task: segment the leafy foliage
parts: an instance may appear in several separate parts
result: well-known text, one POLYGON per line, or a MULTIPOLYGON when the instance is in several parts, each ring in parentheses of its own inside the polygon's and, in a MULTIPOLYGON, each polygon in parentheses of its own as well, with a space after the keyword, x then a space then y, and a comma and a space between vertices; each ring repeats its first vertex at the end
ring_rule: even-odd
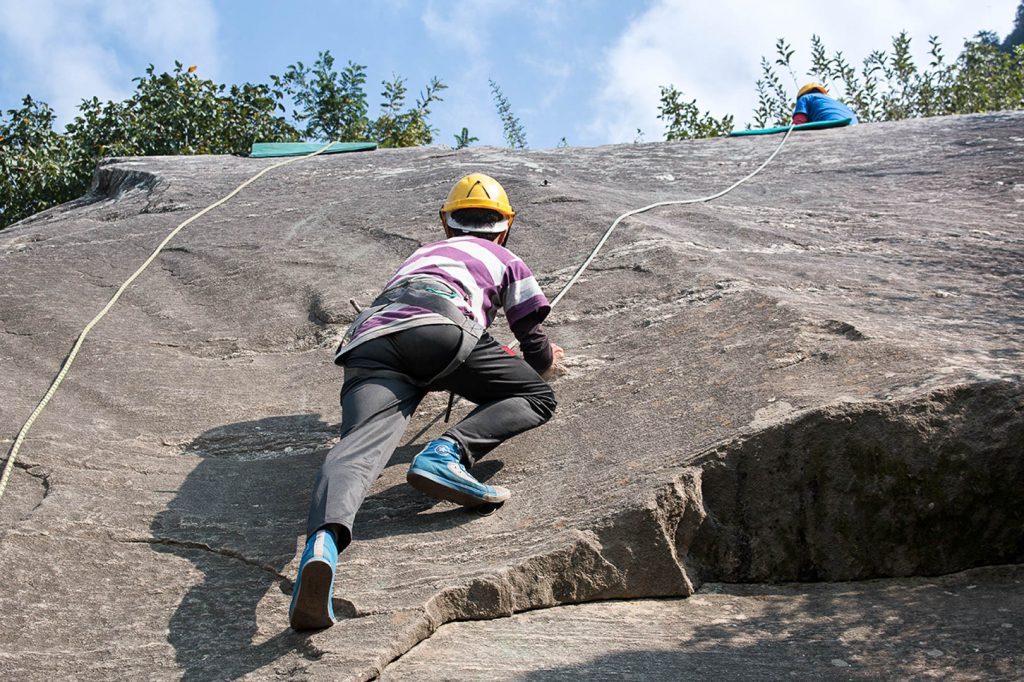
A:
POLYGON ((733 131, 733 117, 729 114, 718 120, 706 112, 702 114, 695 100, 685 101, 682 93, 673 86, 662 86, 658 117, 666 121, 668 125, 664 138, 669 141, 705 137, 714 137, 733 131))
POLYGON ((467 127, 463 127, 461 131, 458 135, 455 135, 456 149, 460 149, 468 147, 473 142, 479 141, 479 137, 471 136, 467 127))
POLYGON ((390 81, 383 81, 381 113, 376 120, 370 120, 367 96, 364 88, 366 81, 366 67, 351 61, 339 72, 334 69, 334 58, 328 50, 320 53, 312 66, 307 67, 301 61, 289 66, 283 76, 271 76, 272 84, 291 97, 295 106, 291 116, 296 122, 306 124, 300 131, 305 138, 322 141, 374 141, 383 147, 413 146, 432 143, 435 130, 428 125, 431 104, 443 100, 439 93, 448 87, 438 79, 433 77, 410 110, 403 111, 408 93, 405 79, 395 74, 390 81))
POLYGON ((383 147, 404 147, 432 143, 434 131, 427 123, 431 103, 442 100, 438 93, 448 87, 434 77, 420 96, 412 109, 402 112, 406 97, 405 80, 395 75, 392 81, 384 81, 382 113, 370 127, 376 141, 383 147))
POLYGON ((131 155, 160 155, 222 153, 246 153, 255 139, 296 140, 298 132, 279 114, 283 109, 273 91, 266 85, 246 84, 229 88, 196 76, 194 66, 186 69, 177 61, 173 72, 157 74, 151 64, 143 76, 135 79, 136 91, 127 101, 102 103, 96 98, 83 101, 79 108, 80 113, 67 128, 66 133, 74 144, 93 157, 131 155))
MULTIPOLYGON (((862 121, 889 121, 917 117, 1024 108, 1024 47, 1018 46, 1011 52, 1003 52, 994 34, 982 32, 972 40, 966 41, 962 52, 954 62, 946 62, 939 40, 934 35, 929 38, 929 66, 920 69, 911 55, 911 39, 905 31, 893 37, 890 51, 875 50, 865 57, 858 72, 839 51, 829 56, 820 38, 812 35, 811 44, 812 66, 807 75, 829 88, 830 92, 851 106, 862 121)), ((791 64, 792 50, 781 40, 777 43, 775 63, 762 58, 762 78, 757 81, 758 104, 754 112, 754 126, 789 125, 795 98, 783 85, 775 67, 785 68, 792 77, 794 93, 798 83, 791 64)))
POLYGON ((55 116, 50 106, 26 96, 20 109, 7 111, 0 123, 0 226, 5 226, 41 210, 82 195, 87 189, 97 161, 105 157, 221 153, 246 154, 255 141, 294 141, 302 139, 358 141, 372 138, 385 147, 409 146, 431 143, 435 132, 428 124, 431 105, 441 100, 440 94, 447 86, 434 77, 411 108, 405 109, 407 90, 404 79, 397 76, 383 83, 381 114, 375 121, 368 118, 365 67, 351 62, 338 73, 330 52, 322 52, 310 68, 299 62, 288 67, 283 76, 270 76, 271 84, 223 85, 197 76, 195 66, 186 68, 178 61, 171 72, 158 74, 151 64, 136 82, 135 92, 123 102, 102 102, 94 97, 80 103, 79 113, 62 134, 53 129, 55 116))
POLYGON ((48 105, 25 96, 20 109, 7 110, 0 124, 0 221, 6 225, 51 206, 53 196, 78 196, 82 184, 76 169, 81 165, 66 137, 53 131, 54 113, 48 105))
POLYGON ((511 110, 511 106, 498 85, 494 80, 488 80, 498 113, 503 125, 504 136, 510 147, 514 149, 525 149, 527 145, 525 130, 518 119, 511 110))
POLYGON ((135 79, 136 89, 132 96, 121 102, 101 102, 95 97, 80 103, 79 114, 62 134, 53 129, 55 115, 49 106, 26 96, 21 109, 8 111, 0 124, 0 184, 0 223, 4 226, 48 207, 84 194, 97 161, 107 156, 219 153, 245 153, 256 139, 296 140, 299 133, 278 114, 282 108, 277 94, 265 85, 223 86, 197 76, 194 69, 176 62, 173 72, 157 74, 151 64, 143 76, 135 79))
MULTIPOLYGON (((911 39, 905 31, 893 36, 890 51, 875 50, 863 59, 859 69, 852 65, 840 50, 830 55, 819 35, 811 36, 811 66, 805 75, 828 88, 831 94, 852 107, 862 122, 887 121, 918 117, 1024 108, 1024 4, 1022 0, 1017 11, 1014 31, 1001 43, 995 33, 983 31, 967 42, 954 62, 946 62, 938 37, 929 37, 929 65, 921 69, 914 61, 911 50, 911 39)), ((775 44, 775 59, 761 58, 761 77, 756 81, 757 103, 753 113, 753 126, 758 128, 789 125, 795 103, 795 93, 801 84, 793 65, 794 48, 781 37, 775 44), (792 90, 782 82, 787 74, 792 90)), ((659 117, 667 122, 665 140, 716 136, 732 130, 732 116, 717 120, 705 112, 702 116, 695 100, 684 101, 680 92, 670 85, 661 87, 659 117)))
POLYGON ((1007 35, 1000 48, 1005 52, 1012 52, 1013 48, 1024 43, 1024 0, 1022 0, 1018 6, 1016 13, 1013 30, 1007 35))
POLYGON ((789 116, 788 98, 785 89, 773 68, 766 58, 762 57, 761 64, 763 77, 754 83, 758 94, 758 103, 754 113, 754 122, 757 127, 765 127, 769 121, 783 119, 789 116))
POLYGON ((364 141, 369 137, 370 127, 366 94, 364 88, 366 80, 366 67, 349 61, 340 74, 334 69, 334 58, 329 51, 320 52, 315 63, 309 68, 300 61, 289 66, 283 76, 270 76, 274 85, 290 95, 296 107, 292 114, 295 121, 306 125, 301 131, 305 138, 322 141, 364 141))

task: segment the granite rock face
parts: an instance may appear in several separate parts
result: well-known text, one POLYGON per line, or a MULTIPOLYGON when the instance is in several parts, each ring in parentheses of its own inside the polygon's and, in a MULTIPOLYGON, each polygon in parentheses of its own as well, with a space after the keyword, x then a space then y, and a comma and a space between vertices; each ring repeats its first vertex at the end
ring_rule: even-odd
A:
POLYGON ((450 623, 385 670, 382 680, 479 680, 510 679, 549 681, 572 679, 623 680, 741 680, 788 679, 873 680, 940 679, 947 680, 1020 679, 1024 664, 1020 630, 1024 625, 1024 571, 1019 565, 977 569, 938 578, 887 579, 848 583, 749 585, 707 583, 690 599, 599 602, 518 614, 506 619, 450 623))
MULTIPOLYGON (((559 291, 617 215, 652 202, 712 195, 754 169, 781 141, 777 136, 539 151, 424 148, 317 157, 276 169, 180 233, 91 334, 73 370, 28 437, 0 509, 0 663, 11 679, 222 678, 474 678, 479 670, 428 664, 488 657, 500 623, 458 623, 583 602, 690 596, 705 583, 828 582, 947 574, 983 566, 1024 563, 1024 342, 1024 113, 904 121, 794 134, 764 173, 714 203, 660 208, 626 220, 549 320, 548 330, 569 355, 570 374, 555 383, 560 409, 550 424, 507 442, 473 472, 513 490, 511 502, 488 518, 428 499, 404 484, 405 468, 421 444, 440 431, 445 395, 429 395, 358 517, 354 544, 342 555, 335 590, 336 627, 306 636, 289 631, 286 616, 313 478, 339 422, 333 349, 353 315, 348 299, 368 303, 409 251, 440 236, 435 213, 452 182, 470 171, 485 171, 503 182, 518 213, 509 246, 530 264, 550 297, 559 291), (441 647, 455 626, 463 650, 449 658, 441 647)), ((83 327, 171 228, 275 161, 224 157, 117 159, 102 164, 93 193, 0 232, 0 436, 8 448, 83 327)), ((691 629, 653 649, 714 647, 717 629, 694 627, 702 601, 622 602, 596 616, 611 627, 635 628, 639 619, 691 629)), ((572 648, 577 611, 555 607, 534 618, 565 661, 507 668, 508 676, 530 679, 566 670, 602 671, 598 652, 572 648)), ((963 676, 1020 673, 1021 623, 995 628, 978 618, 970 636, 997 648, 963 676)), ((833 588, 757 588, 782 606, 797 642, 813 639, 820 612, 798 606, 833 588)), ((1010 574, 970 573, 992 601, 1019 599, 1019 571, 1010 574)), ((727 675, 744 678, 751 660, 737 655, 727 675)), ((871 596, 843 601, 843 609, 873 609, 871 596)), ((854 614, 834 627, 874 627, 854 614)), ((808 673, 813 676, 842 670, 828 661, 808 673)), ((914 582, 893 582, 890 590, 915 590, 914 582)), ((511 339, 499 318, 494 335, 511 339)))

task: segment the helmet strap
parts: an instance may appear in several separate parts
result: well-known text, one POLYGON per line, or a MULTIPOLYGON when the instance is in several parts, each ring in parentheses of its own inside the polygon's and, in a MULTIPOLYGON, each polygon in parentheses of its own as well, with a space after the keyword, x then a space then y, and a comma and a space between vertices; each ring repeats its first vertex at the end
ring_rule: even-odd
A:
MULTIPOLYGON (((507 218, 507 228, 502 233, 478 233, 479 238, 487 239, 496 243, 502 246, 506 243, 512 226, 513 218, 507 218)), ((440 219, 445 234, 446 240, 456 236, 456 232, 449 224, 445 213, 442 209, 439 213, 440 219)))
POLYGON ((440 219, 446 238, 450 238, 454 235, 448 224, 445 213, 442 209, 439 213, 440 219))

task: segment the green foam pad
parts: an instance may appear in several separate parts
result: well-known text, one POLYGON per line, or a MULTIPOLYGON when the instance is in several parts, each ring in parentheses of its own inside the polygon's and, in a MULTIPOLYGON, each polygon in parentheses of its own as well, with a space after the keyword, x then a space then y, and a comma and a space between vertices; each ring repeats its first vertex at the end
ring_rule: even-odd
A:
MULTIPOLYGON (((253 143, 250 158, 282 157, 308 155, 322 148, 325 144, 317 143, 297 142, 299 143, 253 143)), ((374 150, 378 147, 375 143, 363 142, 351 142, 347 143, 334 143, 322 154, 327 154, 374 150)))
MULTIPOLYGON (((794 126, 793 131, 840 127, 850 125, 852 119, 846 119, 811 122, 794 126)), ((729 136, 741 136, 771 134, 784 133, 789 129, 789 125, 779 127, 735 131, 729 134, 729 136)))

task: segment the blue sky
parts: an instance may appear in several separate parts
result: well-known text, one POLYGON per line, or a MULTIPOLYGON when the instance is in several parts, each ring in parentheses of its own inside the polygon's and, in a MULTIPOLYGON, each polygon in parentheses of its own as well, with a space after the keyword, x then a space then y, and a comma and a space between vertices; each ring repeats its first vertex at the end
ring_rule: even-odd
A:
POLYGON ((504 144, 487 79, 498 82, 524 127, 531 148, 554 147, 563 137, 574 146, 634 141, 638 127, 648 142, 662 138, 664 125, 657 119, 658 85, 673 84, 715 115, 734 114, 740 126, 751 119, 761 55, 772 56, 776 38, 785 37, 798 50, 795 59, 800 71, 807 68, 810 35, 820 34, 830 50, 841 49, 850 61, 859 62, 870 50, 885 48, 898 30, 909 30, 922 66, 929 34, 940 35, 948 58, 957 55, 964 39, 983 29, 1009 33, 1019 0, 869 0, 839 3, 799 0, 770 3, 733 0, 540 0, 455 2, 400 0, 314 2, 307 0, 0 0, 0 109, 16 108, 26 93, 51 104, 66 124, 83 98, 120 99, 128 96, 148 63, 169 71, 175 59, 199 67, 199 74, 223 83, 264 82, 297 60, 311 64, 320 50, 330 50, 341 65, 350 59, 367 66, 371 113, 377 112, 381 80, 401 74, 414 95, 435 75, 450 86, 430 119, 438 131, 435 141, 450 144, 464 125, 484 144, 504 144))

